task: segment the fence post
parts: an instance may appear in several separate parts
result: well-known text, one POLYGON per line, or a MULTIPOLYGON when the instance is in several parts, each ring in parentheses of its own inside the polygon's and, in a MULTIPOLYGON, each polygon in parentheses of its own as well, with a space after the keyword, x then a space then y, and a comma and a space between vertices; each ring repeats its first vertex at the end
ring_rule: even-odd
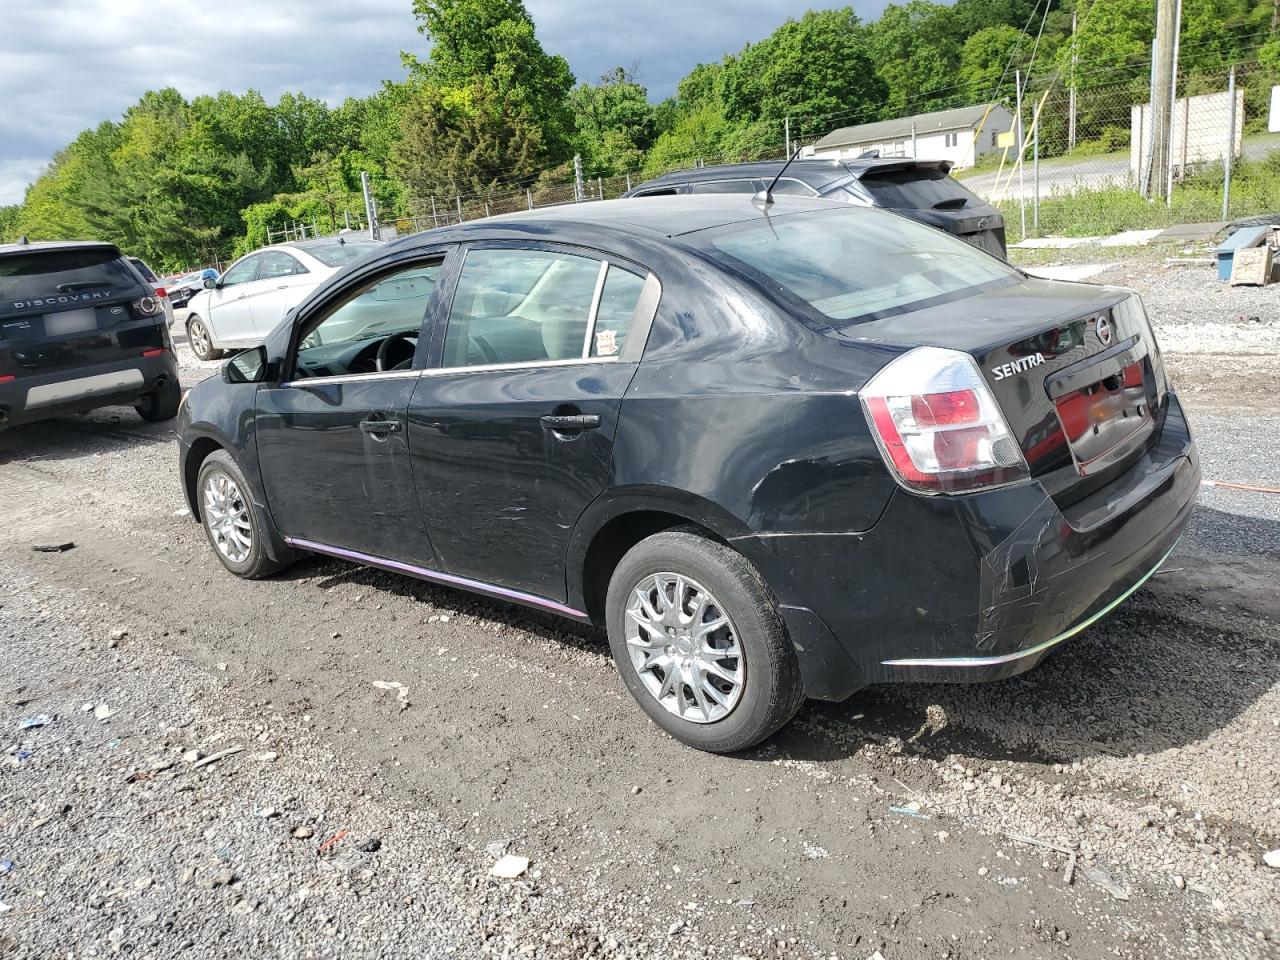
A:
POLYGON ((1033 189, 1034 193, 1033 214, 1033 231, 1039 236, 1040 189, 1039 166, 1039 126, 1040 112, 1038 109, 1033 118, 1033 189))
POLYGON ((1022 73, 1018 69, 1015 73, 1016 95, 1018 156, 1017 161, 1021 226, 1021 238, 1026 239, 1026 212, 1024 178, 1023 157, 1025 148, 1024 143, 1023 113, 1022 106, 1022 73))
POLYGON ((582 202, 584 195, 583 177, 581 159, 580 155, 575 154, 573 159, 574 179, 574 202, 582 202))
POLYGON ((1224 221, 1229 219, 1230 187, 1235 145, 1236 107, 1236 69, 1234 65, 1230 68, 1228 83, 1229 109, 1229 121, 1227 135, 1227 147, 1224 159, 1224 181, 1222 211, 1222 217, 1224 221))
POLYGON ((485 216, 486 218, 490 216, 490 205, 488 200, 486 199, 484 203, 485 216))
POLYGON ((603 192, 602 176, 598 175, 597 180, 597 185, 598 195, 597 199, 602 200, 604 199, 603 192))
POLYGON ((629 172, 625 175, 626 179, 626 188, 628 192, 632 189, 632 182, 630 173, 629 172))
POLYGON ((458 193, 456 201, 458 215, 460 224, 464 220, 463 209, 460 193, 459 195, 458 193))
POLYGON ((370 187, 369 174, 365 171, 361 171, 361 177, 362 191, 365 205, 367 222, 371 239, 378 240, 378 233, 374 203, 370 187))
POLYGON ((1072 43, 1070 85, 1069 92, 1068 145, 1068 153, 1074 152, 1076 143, 1077 94, 1076 87, 1076 79, 1077 59, 1076 44, 1077 14, 1073 11, 1072 26, 1072 43))
POLYGON ((530 188, 526 188, 526 192, 527 210, 533 210, 534 206, 533 200, 532 193, 530 188))
POLYGON ((432 215, 433 227, 438 227, 436 200, 433 194, 430 199, 432 215))

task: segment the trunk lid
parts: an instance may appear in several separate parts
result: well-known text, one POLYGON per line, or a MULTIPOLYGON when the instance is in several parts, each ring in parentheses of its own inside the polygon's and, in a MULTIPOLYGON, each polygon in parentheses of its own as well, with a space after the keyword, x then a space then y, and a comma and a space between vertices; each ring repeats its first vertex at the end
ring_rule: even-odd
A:
POLYGON ((1026 278, 1007 286, 926 309, 848 326, 835 331, 839 336, 908 348, 926 345, 962 350, 973 356, 1022 449, 1033 476, 1048 478, 1047 485, 1054 496, 1085 495, 1133 460, 1148 443, 1157 428, 1157 416, 1167 388, 1158 350, 1139 297, 1127 289, 1026 278))

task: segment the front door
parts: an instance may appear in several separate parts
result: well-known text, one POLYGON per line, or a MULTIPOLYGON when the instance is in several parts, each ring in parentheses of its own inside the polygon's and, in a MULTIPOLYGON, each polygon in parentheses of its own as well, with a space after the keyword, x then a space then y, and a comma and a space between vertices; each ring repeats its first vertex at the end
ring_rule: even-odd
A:
POLYGON ((388 560, 422 564, 433 557, 428 530, 417 505, 409 456, 406 410, 420 371, 415 366, 416 345, 425 317, 431 313, 443 254, 433 254, 357 277, 299 318, 288 376, 278 385, 259 388, 256 420, 258 453, 269 508, 278 531, 300 547, 366 561, 388 560))
POLYGON ((218 344, 231 346, 254 343, 256 337, 249 300, 261 262, 262 254, 256 254, 245 258, 233 265, 221 278, 217 286, 211 290, 208 302, 208 326, 218 344))
POLYGON ((656 283, 641 268, 585 252, 552 247, 489 243, 466 250, 444 334, 433 351, 438 365, 423 372, 409 406, 409 438, 418 493, 440 561, 450 573, 563 603, 566 598, 565 555, 570 534, 583 509, 608 486, 615 430, 622 398, 634 373, 644 335, 634 318, 656 307, 656 283))

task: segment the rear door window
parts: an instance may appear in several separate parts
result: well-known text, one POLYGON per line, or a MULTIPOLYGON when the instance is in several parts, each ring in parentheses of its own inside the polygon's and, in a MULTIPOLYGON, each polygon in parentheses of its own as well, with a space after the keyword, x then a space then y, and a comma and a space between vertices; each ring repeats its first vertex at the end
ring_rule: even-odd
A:
POLYGON ((382 244, 369 240, 337 240, 330 242, 311 244, 304 248, 306 252, 328 267, 337 268, 345 265, 365 255, 381 248, 382 244))
POLYGON ((906 169, 872 170, 861 176, 861 183, 872 195, 877 205, 893 209, 958 209, 971 205, 980 205, 983 201, 942 170, 930 168, 911 167, 906 169))
POLYGON ((273 251, 262 254, 261 263, 258 273, 258 279, 274 279, 307 272, 296 259, 289 255, 280 251, 273 251))
POLYGON ((444 367, 459 367, 504 364, 534 364, 577 359, 618 357, 627 341, 647 277, 595 257, 555 251, 513 248, 468 250, 453 299, 444 346, 444 367))
POLYGON ((734 179, 730 180, 704 181, 692 184, 691 189, 694 194, 755 194, 762 186, 758 181, 750 179, 734 179))

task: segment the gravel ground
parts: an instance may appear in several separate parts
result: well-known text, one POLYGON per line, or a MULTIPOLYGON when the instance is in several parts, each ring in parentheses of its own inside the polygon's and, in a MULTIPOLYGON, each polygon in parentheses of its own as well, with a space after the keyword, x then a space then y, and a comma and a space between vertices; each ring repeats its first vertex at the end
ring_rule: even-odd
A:
MULTIPOLYGON (((842 704, 809 704, 791 727, 759 749, 732 758, 697 754, 661 736, 627 698, 596 630, 336 560, 307 560, 265 583, 226 576, 182 506, 169 427, 144 424, 128 410, 109 410, 0 434, 0 903, 0 956, 275 957, 839 957, 843 960, 984 957, 1268 958, 1280 955, 1280 874, 1261 859, 1280 844, 1280 568, 1273 497, 1207 489, 1189 533, 1165 569, 1123 607, 1028 675, 996 685, 871 687, 842 704), (502 851, 532 860, 520 879, 499 881, 487 873, 502 851), (1012 833, 1080 852, 1070 885, 1065 854, 1009 837, 1012 833), (31 543, 65 539, 77 546, 62 554, 32 553, 31 543), (185 756, 245 749, 198 769, 185 756), (20 721, 41 713, 48 725, 20 731, 20 721)), ((1222 394, 1228 368, 1169 353, 1212 478, 1274 482, 1277 421, 1265 392, 1222 394)), ((214 370, 182 353, 185 383, 214 370)))

